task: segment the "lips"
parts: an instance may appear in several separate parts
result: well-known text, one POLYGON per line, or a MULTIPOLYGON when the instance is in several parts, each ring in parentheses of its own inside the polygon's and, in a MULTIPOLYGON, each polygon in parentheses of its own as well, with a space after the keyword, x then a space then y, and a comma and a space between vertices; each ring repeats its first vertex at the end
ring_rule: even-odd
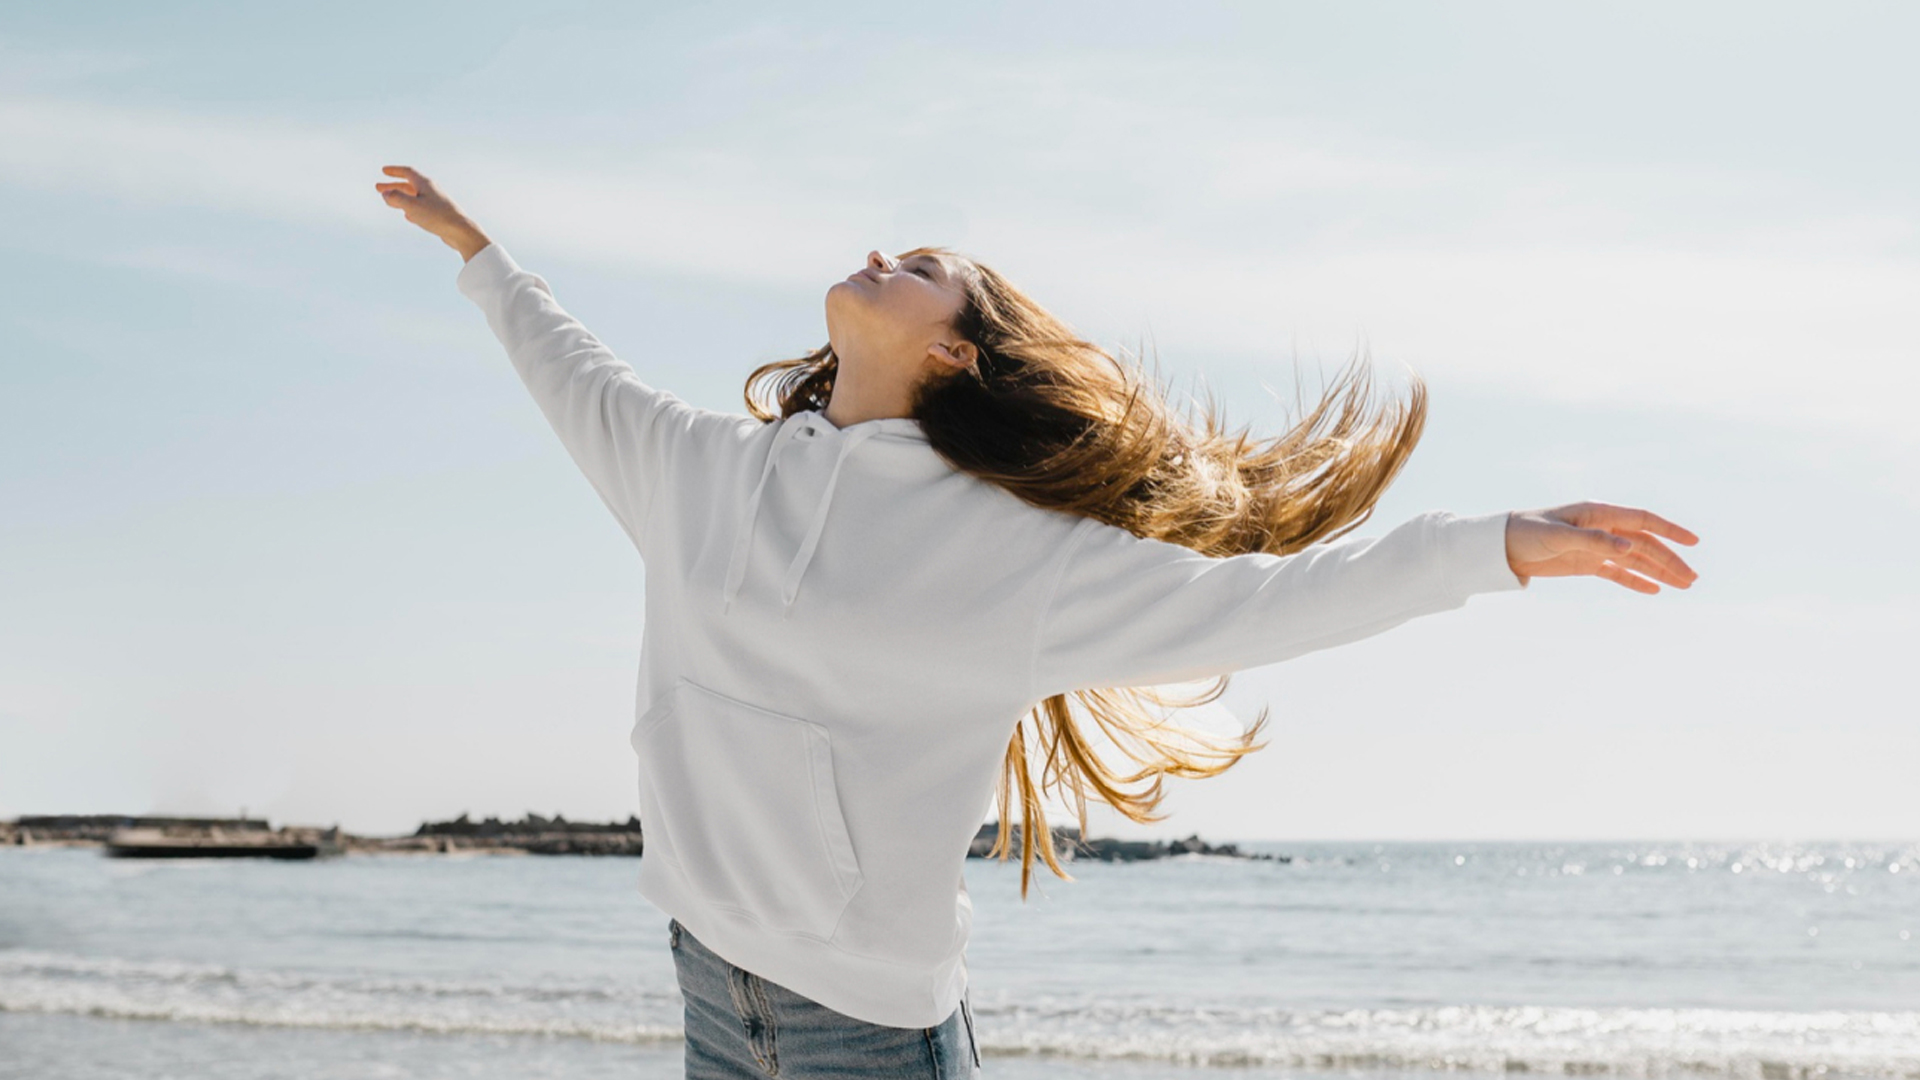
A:
POLYGON ((849 275, 848 279, 860 278, 877 283, 878 279, 869 267, 861 270, 849 275))

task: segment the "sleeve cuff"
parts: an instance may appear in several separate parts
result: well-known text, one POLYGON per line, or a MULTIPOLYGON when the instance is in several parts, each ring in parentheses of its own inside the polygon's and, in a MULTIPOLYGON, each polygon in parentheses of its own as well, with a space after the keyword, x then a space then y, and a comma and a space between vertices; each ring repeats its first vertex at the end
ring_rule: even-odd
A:
POLYGON ((1475 516, 1442 515, 1437 527, 1440 556, 1444 566, 1447 586, 1457 595, 1464 597, 1482 593, 1521 590, 1528 584, 1513 571, 1507 559, 1506 546, 1507 511, 1475 516))
POLYGON ((506 278, 521 269, 498 242, 494 240, 464 263, 457 276, 456 283, 459 290, 470 299, 477 300, 484 291, 496 286, 506 278))

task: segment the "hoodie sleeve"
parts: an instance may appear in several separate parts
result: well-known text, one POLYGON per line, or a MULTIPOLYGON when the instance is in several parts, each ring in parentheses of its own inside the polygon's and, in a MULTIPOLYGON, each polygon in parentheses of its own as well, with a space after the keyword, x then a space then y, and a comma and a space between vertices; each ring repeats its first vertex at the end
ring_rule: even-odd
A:
POLYGON ((489 325, 561 442, 637 547, 656 489, 702 424, 725 416, 692 406, 668 392, 650 386, 555 301, 546 279, 522 269, 496 241, 469 259, 458 273, 457 288, 484 312, 489 325))
POLYGON ((1065 543, 1055 584, 1039 618, 1034 654, 1033 695, 1036 699, 1073 690, 1151 685, 1198 680, 1271 663, 1377 634, 1420 615, 1461 607, 1472 594, 1524 588, 1505 560, 1506 513, 1467 517, 1432 511, 1414 518, 1377 538, 1342 538, 1284 556, 1258 553, 1215 558, 1169 542, 1140 538, 1127 530, 1090 519, 1078 525, 1065 543))

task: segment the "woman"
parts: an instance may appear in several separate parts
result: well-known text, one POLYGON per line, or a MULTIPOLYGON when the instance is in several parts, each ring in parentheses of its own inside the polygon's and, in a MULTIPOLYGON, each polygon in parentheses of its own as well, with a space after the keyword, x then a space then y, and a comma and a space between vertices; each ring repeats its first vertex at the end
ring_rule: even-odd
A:
POLYGON ((1084 812, 1086 790, 1138 820, 1153 820, 1163 775, 1213 776, 1253 749, 1260 724, 1237 740, 1210 739, 1174 726, 1153 707, 1211 701, 1229 673, 1363 637, 1539 576, 1594 575, 1649 594, 1696 576, 1659 537, 1692 545, 1693 535, 1647 511, 1591 503, 1473 517, 1426 513, 1376 539, 1327 541, 1363 521, 1419 436, 1425 400, 1417 383, 1410 406, 1373 407, 1363 372, 1342 379, 1296 429, 1264 446, 1176 417, 1158 392, 981 264, 940 249, 919 249, 895 260, 878 253, 826 294, 827 346, 752 373, 745 416, 696 408, 646 383, 557 305, 544 279, 525 271, 418 171, 390 165, 381 197, 462 254, 458 286, 484 313, 534 399, 647 564, 645 633, 632 744, 640 760, 641 892, 665 912, 685 1001, 687 1076, 971 1076, 978 1067, 963 952, 972 919, 962 871, 969 846, 996 797, 1005 859, 1013 800, 1020 802, 1024 894, 1036 851, 1059 873, 1040 806, 1050 788, 1084 812), (1102 761, 1074 718, 1075 703, 1138 769, 1124 776, 1102 761), (1206 679, 1215 689, 1182 701, 1150 687, 1206 679))

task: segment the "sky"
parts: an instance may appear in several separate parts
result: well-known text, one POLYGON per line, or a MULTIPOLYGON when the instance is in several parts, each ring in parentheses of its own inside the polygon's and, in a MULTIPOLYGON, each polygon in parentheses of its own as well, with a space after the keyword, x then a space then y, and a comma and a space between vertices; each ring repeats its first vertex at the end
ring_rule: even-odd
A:
POLYGON ((631 725, 645 568, 526 395, 478 310, 453 287, 461 259, 374 193, 387 163, 422 169, 642 376, 701 406, 739 411, 751 368, 824 343, 823 294, 873 250, 945 243, 996 267, 1096 342, 1149 353, 1176 395, 1215 395, 1234 424, 1276 434, 1320 380, 1363 353, 1391 387, 1416 372, 1432 394, 1426 438, 1363 534, 1431 508, 1472 514, 1596 499, 1649 507, 1700 533, 1694 588, 1645 597, 1594 579, 1542 580, 1352 645, 1236 675, 1224 704, 1243 720, 1267 709, 1269 746, 1214 780, 1173 782, 1163 822, 1142 827, 1096 812, 1095 832, 1218 839, 1905 838, 1920 836, 1920 729, 1905 678, 1920 634, 1920 425, 1920 144, 1913 139, 1920 9, 1895 3, 777 5, 419 3, 7 5, 0 24, 0 813, 238 813, 389 834, 460 813, 624 819, 635 807, 631 725))

